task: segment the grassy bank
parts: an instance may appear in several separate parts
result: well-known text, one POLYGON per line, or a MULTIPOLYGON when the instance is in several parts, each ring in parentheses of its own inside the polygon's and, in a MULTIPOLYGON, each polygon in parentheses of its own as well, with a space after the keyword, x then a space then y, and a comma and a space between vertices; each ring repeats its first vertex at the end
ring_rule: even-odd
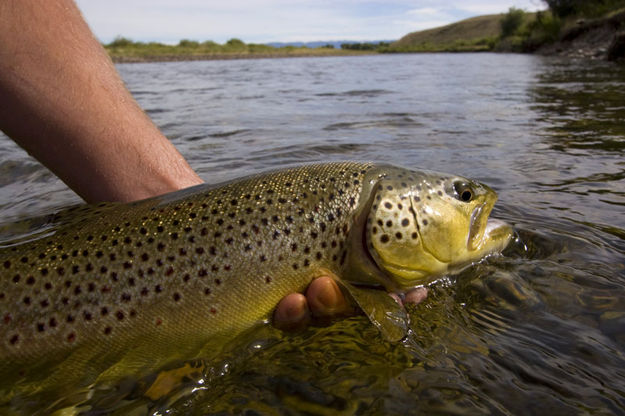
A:
POLYGON ((383 50, 382 52, 402 53, 417 52, 452 52, 475 51, 492 51, 501 35, 501 20, 504 15, 496 14, 475 17, 437 28, 409 33, 383 50))
POLYGON ((337 49, 329 45, 317 48, 287 46, 278 48, 262 44, 247 44, 238 39, 232 39, 224 44, 220 44, 210 41, 200 42, 189 40, 181 40, 177 45, 171 45, 155 42, 137 42, 124 38, 117 38, 113 42, 103 45, 115 62, 134 62, 167 61, 226 59, 266 58, 285 57, 327 56, 361 55, 373 53, 373 51, 363 50, 337 49))
POLYGON ((410 33, 385 48, 379 48, 380 52, 400 53, 415 52, 478 52, 482 51, 538 53, 549 55, 564 55, 599 58, 619 59, 625 55, 625 18, 625 0, 547 0, 550 9, 541 12, 529 13, 519 9, 511 8, 507 13, 475 17, 437 28, 410 33))

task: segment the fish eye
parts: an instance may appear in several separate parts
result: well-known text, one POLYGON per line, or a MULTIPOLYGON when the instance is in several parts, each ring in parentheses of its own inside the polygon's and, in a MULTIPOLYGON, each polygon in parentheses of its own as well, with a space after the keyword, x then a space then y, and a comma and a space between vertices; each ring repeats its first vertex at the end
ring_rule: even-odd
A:
POLYGON ((469 185, 465 183, 460 182, 456 182, 454 185, 454 189, 456 193, 456 198, 461 201, 467 203, 473 200, 473 191, 469 185))

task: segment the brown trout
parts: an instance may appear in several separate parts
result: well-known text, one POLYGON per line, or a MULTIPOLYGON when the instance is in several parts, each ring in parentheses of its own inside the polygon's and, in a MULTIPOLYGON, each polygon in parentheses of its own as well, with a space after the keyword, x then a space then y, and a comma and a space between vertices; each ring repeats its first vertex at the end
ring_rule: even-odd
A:
POLYGON ((112 383, 128 376, 139 376, 171 361, 209 356, 240 333, 267 319, 281 298, 290 292, 303 291, 313 278, 329 272, 339 277, 342 286, 389 340, 399 340, 407 333, 406 316, 384 291, 372 289, 373 285, 393 293, 424 284, 502 250, 510 240, 512 230, 505 223, 487 219, 497 198, 491 188, 458 176, 365 163, 328 163, 275 171, 217 185, 201 185, 175 193, 130 204, 103 204, 82 208, 58 219, 59 225, 45 237, 3 248, 0 252, 0 403, 53 386, 88 386, 95 382, 112 383))

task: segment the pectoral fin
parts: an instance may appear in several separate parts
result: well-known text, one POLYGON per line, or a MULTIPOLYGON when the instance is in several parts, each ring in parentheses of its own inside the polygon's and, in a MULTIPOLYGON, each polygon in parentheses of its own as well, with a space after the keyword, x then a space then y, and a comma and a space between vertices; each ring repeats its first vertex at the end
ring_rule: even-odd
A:
POLYGON ((350 284, 345 282, 339 282, 341 286, 344 290, 363 311, 374 325, 378 328, 386 340, 393 342, 397 342, 404 338, 407 334, 409 326, 409 318, 404 308, 383 290, 359 287, 350 284))

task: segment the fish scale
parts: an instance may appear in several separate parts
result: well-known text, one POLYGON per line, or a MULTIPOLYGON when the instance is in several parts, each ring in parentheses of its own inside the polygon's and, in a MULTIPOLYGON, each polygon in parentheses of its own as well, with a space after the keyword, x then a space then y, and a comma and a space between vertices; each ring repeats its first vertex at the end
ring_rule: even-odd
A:
POLYGON ((391 291, 426 283, 456 267, 463 267, 505 247, 511 236, 510 227, 486 222, 497 195, 487 187, 457 176, 364 163, 337 162, 280 170, 216 185, 201 185, 167 195, 129 204, 112 203, 71 209, 59 214, 54 228, 34 241, 21 241, 0 250, 0 406, 16 397, 38 396, 39 401, 54 403, 62 394, 88 385, 110 386, 129 376, 135 379, 178 360, 215 357, 233 338, 268 318, 279 301, 287 294, 303 291, 316 276, 331 273, 388 340, 400 340, 408 329, 405 312, 382 291, 360 288, 347 283, 373 284, 391 291))
MULTIPOLYGON (((130 344, 141 354, 158 350, 155 344, 163 339, 161 356, 180 356, 197 351, 212 339, 226 338, 265 318, 285 294, 303 289, 324 268, 338 273, 345 258, 345 239, 352 224, 351 217, 360 196, 363 177, 373 165, 348 163, 315 166, 279 172, 271 176, 257 176, 217 187, 201 185, 171 197, 157 198, 129 205, 113 204, 99 206, 81 215, 98 221, 78 220, 63 226, 52 236, 3 250, 0 259, 3 281, 0 297, 0 309, 4 324, 0 326, 1 373, 24 374, 24 366, 35 361, 57 362, 70 357, 81 366, 108 352, 127 349, 130 344), (146 343, 146 348, 137 348, 137 344, 146 343), (253 298, 254 305, 244 304, 253 298)), ((100 361, 96 373, 113 364, 117 356, 100 361)))

